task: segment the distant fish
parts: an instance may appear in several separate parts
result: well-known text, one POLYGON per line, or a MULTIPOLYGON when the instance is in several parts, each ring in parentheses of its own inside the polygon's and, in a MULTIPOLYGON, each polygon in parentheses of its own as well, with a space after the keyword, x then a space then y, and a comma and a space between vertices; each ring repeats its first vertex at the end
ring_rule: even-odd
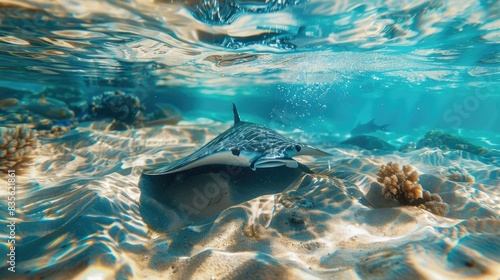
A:
POLYGON ((396 149, 395 147, 383 140, 379 138, 372 136, 365 135, 361 135, 359 136, 355 136, 348 139, 340 143, 342 144, 346 144, 355 146, 368 150, 378 150, 395 151, 396 149))
POLYGON ((165 103, 156 103, 155 105, 160 111, 163 115, 164 116, 180 116, 181 114, 179 109, 171 104, 165 103))
POLYGON ((15 98, 5 98, 7 99, 0 100, 0 108, 6 110, 10 110, 16 108, 19 104, 19 100, 15 98))
POLYGON ((376 132, 377 130, 386 131, 387 131, 387 126, 391 125, 390 124, 378 125, 374 123, 375 119, 373 119, 367 123, 361 124, 359 123, 352 129, 350 133, 353 135, 358 135, 376 132))
POLYGON ((31 99, 25 102, 21 102, 14 98, 9 98, 0 100, 0 109, 8 110, 12 110, 17 109, 20 107, 24 109, 42 116, 49 119, 56 120, 70 120, 74 118, 74 112, 68 108, 68 106, 62 101, 52 98, 47 98, 43 95, 39 98, 35 99, 31 99))
POLYGON ((164 103, 156 103, 157 110, 147 115, 140 111, 137 117, 138 122, 134 125, 137 127, 148 127, 160 125, 176 125, 182 118, 181 114, 179 109, 174 106, 170 104, 164 103))

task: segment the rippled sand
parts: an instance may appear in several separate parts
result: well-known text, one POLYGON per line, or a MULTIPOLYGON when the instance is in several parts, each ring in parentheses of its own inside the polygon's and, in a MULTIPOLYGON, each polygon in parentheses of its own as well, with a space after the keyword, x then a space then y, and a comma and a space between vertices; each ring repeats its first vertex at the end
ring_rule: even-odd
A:
MULTIPOLYGON (((120 132, 107 132, 81 127, 58 139, 44 139, 32 167, 18 173, 18 237, 16 249, 16 274, 8 272, 4 263, 0 273, 1 278, 30 279, 35 276, 51 279, 67 279, 70 274, 76 279, 152 278, 175 279, 370 279, 423 278, 497 279, 500 274, 500 171, 498 158, 494 153, 482 157, 459 151, 444 152, 438 149, 422 149, 407 153, 391 152, 376 152, 338 146, 327 141, 308 139, 304 140, 331 152, 333 157, 320 159, 304 158, 300 160, 318 174, 301 174, 284 192, 253 197, 250 193, 244 201, 225 209, 214 219, 164 232, 152 229, 141 215, 139 176, 146 165, 171 161, 189 154, 230 126, 200 119, 197 123, 184 122, 179 125, 120 132), (390 161, 413 165, 421 173, 420 182, 425 189, 439 194, 450 207, 446 216, 438 216, 416 207, 405 207, 385 198, 376 179, 377 168, 390 161), (458 164, 476 179, 474 183, 451 181, 444 170, 458 164)), ((171 221, 175 217, 159 215, 156 219, 171 221)), ((1 217, 7 217, 6 207, 1 207, 1 217)), ((6 241, 6 230, 1 230, 0 237, 6 241)), ((7 249, 5 242, 0 254, 6 255, 7 249)), ((2 202, 6 199, 2 191, 2 202)))

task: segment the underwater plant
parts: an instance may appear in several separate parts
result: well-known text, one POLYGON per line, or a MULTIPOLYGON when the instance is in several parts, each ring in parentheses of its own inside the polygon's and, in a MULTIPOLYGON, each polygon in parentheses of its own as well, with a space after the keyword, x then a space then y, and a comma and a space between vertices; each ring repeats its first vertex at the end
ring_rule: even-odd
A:
POLYGON ((397 200, 402 205, 416 206, 438 215, 444 215, 447 211, 447 204, 442 201, 441 197, 437 194, 432 194, 428 191, 424 190, 420 184, 418 184, 419 178, 418 172, 410 165, 405 165, 401 168, 398 163, 389 162, 388 164, 382 165, 377 174, 377 181, 383 185, 383 189, 382 192, 385 197, 397 200))
POLYGON ((4 171, 15 166, 23 166, 27 164, 31 158, 32 153, 38 146, 38 142, 35 131, 25 126, 17 126, 12 128, 0 127, 0 170, 4 171))

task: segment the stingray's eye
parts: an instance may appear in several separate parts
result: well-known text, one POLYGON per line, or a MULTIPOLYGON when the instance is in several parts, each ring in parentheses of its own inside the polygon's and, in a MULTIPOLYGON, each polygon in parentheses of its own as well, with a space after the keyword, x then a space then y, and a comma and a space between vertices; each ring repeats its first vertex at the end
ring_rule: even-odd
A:
POLYGON ((237 148, 232 148, 231 151, 233 155, 238 156, 240 155, 240 150, 237 148))
POLYGON ((300 152, 302 147, 299 145, 295 145, 295 150, 296 148, 297 152, 300 152))

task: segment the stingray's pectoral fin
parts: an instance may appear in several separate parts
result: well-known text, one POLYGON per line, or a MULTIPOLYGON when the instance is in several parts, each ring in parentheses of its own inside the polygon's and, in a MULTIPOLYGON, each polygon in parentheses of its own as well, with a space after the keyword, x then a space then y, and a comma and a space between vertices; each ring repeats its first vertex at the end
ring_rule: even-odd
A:
POLYGON ((332 154, 326 152, 308 145, 303 145, 302 144, 301 149, 297 149, 297 153, 295 155, 299 156, 304 155, 310 156, 323 157, 332 156, 332 154))
POLYGON ((271 168, 275 167, 284 166, 291 168, 297 168, 298 166, 298 162, 293 159, 285 158, 258 158, 258 159, 251 163, 250 167, 252 170, 256 170, 258 168, 271 168))

